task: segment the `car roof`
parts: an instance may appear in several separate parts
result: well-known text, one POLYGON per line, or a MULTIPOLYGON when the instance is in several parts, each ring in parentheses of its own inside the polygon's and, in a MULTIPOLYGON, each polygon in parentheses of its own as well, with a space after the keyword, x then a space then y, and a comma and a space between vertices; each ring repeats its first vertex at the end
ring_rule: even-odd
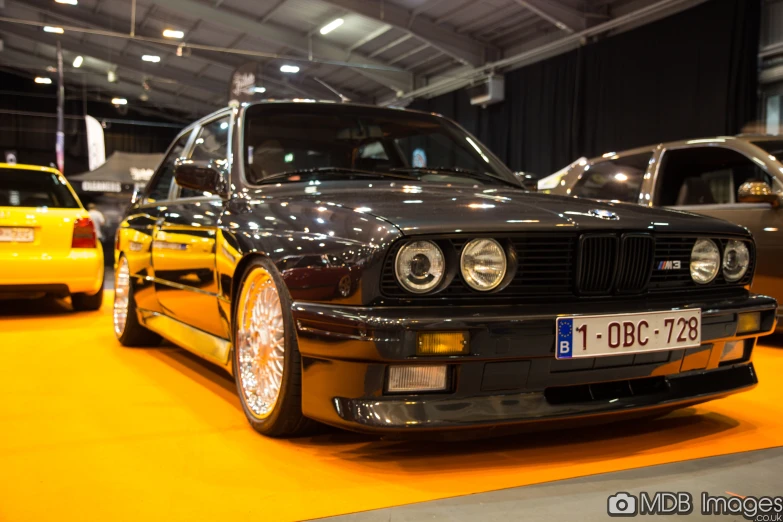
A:
POLYGON ((624 150, 619 152, 609 152, 600 156, 594 157, 588 160, 591 164, 642 153, 650 153, 659 146, 666 148, 677 148, 689 145, 703 144, 713 142, 738 141, 742 141, 750 143, 761 141, 778 141, 783 140, 783 136, 768 135, 760 134, 741 134, 736 136, 717 136, 702 138, 687 139, 672 141, 624 150))
POLYGON ((60 172, 55 168, 44 166, 24 164, 12 164, 4 163, 0 162, 0 168, 5 169, 30 170, 35 171, 48 172, 54 174, 60 174, 60 172))

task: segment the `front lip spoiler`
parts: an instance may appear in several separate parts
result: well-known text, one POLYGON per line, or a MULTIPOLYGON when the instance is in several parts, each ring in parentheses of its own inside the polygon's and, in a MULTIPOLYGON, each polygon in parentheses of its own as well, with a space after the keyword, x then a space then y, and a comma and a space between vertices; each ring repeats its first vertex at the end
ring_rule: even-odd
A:
POLYGON ((707 401, 753 388, 758 382, 752 362, 724 368, 667 376, 668 387, 666 391, 653 394, 575 403, 550 404, 542 391, 502 395, 477 396, 465 398, 431 398, 416 396, 361 399, 333 398, 333 406, 346 427, 369 432, 418 431, 460 429, 480 427, 495 427, 546 421, 583 419, 593 417, 680 407, 707 401))

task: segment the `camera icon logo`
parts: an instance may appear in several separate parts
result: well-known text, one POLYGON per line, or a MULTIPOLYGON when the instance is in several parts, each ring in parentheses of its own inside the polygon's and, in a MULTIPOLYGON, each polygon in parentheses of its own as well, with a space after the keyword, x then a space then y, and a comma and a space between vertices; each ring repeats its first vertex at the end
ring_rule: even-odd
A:
POLYGON ((626 492, 619 492, 614 495, 608 497, 608 503, 607 507, 608 515, 614 517, 633 517, 638 514, 637 503, 637 497, 626 492))

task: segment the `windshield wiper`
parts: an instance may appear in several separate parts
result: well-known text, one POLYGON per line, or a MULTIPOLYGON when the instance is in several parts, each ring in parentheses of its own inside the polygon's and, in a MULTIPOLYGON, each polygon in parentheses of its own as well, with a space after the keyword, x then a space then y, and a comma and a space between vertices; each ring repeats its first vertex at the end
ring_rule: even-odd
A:
POLYGON ((429 173, 435 174, 444 173, 452 173, 479 180, 486 180, 488 179, 505 183, 516 187, 516 184, 490 173, 456 167, 435 166, 433 167, 415 167, 393 168, 389 170, 392 172, 429 173))
POLYGON ((319 167, 315 168, 299 169, 277 173, 267 176, 258 182, 260 185, 271 181, 298 175, 315 174, 346 174, 363 177, 371 177, 375 178, 382 177, 389 177, 399 179, 410 180, 411 176, 396 174, 385 172, 371 171, 359 169, 339 167, 319 167))

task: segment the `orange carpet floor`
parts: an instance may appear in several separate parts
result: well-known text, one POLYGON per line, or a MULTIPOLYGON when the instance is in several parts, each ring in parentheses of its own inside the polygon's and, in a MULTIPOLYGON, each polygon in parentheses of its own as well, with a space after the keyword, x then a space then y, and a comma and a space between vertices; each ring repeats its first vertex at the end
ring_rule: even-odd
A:
POLYGON ((130 349, 119 346, 112 333, 109 296, 102 312, 74 314, 62 302, 0 302, 0 521, 93 521, 301 520, 600 473, 783 445, 783 418, 780 401, 783 394, 783 347, 761 347, 754 356, 761 384, 757 389, 641 424, 591 428, 464 443, 390 442, 333 430, 311 438, 286 441, 263 438, 246 425, 231 378, 176 348, 130 349))

